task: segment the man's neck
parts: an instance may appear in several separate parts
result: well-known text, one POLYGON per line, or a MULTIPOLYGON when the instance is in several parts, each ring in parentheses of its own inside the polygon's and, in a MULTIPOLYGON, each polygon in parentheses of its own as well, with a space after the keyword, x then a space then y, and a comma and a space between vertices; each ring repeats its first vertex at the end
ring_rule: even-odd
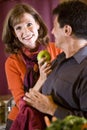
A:
POLYGON ((74 40, 70 43, 65 51, 64 51, 66 55, 66 58, 68 58, 72 56, 79 51, 79 50, 87 45, 87 40, 83 40, 79 39, 81 40, 74 40))

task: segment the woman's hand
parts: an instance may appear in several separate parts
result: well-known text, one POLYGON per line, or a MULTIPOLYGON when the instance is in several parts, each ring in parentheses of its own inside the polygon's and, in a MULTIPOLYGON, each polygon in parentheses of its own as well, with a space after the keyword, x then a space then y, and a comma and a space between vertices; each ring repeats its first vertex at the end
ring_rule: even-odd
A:
POLYGON ((24 100, 31 106, 42 112, 53 116, 55 111, 56 111, 57 107, 57 106, 54 102, 51 96, 47 96, 40 93, 41 92, 36 91, 33 89, 32 88, 30 92, 25 94, 24 100))
POLYGON ((38 61, 39 68, 40 74, 40 79, 45 81, 47 78, 47 77, 51 72, 52 71, 51 66, 51 62, 50 61, 46 61, 46 58, 42 58, 42 59, 38 61))
POLYGON ((44 58, 42 58, 38 63, 39 66, 40 76, 37 82, 34 86, 33 89, 39 91, 41 88, 43 84, 47 78, 47 77, 51 72, 52 71, 51 68, 51 62, 46 62, 46 59, 44 58))

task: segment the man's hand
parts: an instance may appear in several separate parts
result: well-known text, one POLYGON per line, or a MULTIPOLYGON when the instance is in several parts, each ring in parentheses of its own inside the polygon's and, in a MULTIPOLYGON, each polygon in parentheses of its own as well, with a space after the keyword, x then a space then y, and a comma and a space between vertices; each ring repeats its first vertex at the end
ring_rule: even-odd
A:
POLYGON ((51 123, 57 120, 57 118, 53 116, 52 119, 52 121, 50 121, 50 120, 46 115, 44 118, 47 128, 48 127, 52 124, 51 123))
POLYGON ((50 115, 54 115, 55 110, 56 112, 57 106, 54 102, 51 96, 47 96, 42 94, 39 92, 32 89, 31 90, 30 92, 25 94, 24 100, 31 106, 42 112, 50 115))

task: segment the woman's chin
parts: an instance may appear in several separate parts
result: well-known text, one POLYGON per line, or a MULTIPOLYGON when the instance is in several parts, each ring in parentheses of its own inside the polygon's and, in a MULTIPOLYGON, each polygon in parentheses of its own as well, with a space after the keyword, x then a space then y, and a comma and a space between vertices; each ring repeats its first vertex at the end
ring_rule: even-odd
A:
POLYGON ((31 47, 28 49, 32 52, 34 52, 38 50, 38 47, 36 46, 32 47, 31 47))

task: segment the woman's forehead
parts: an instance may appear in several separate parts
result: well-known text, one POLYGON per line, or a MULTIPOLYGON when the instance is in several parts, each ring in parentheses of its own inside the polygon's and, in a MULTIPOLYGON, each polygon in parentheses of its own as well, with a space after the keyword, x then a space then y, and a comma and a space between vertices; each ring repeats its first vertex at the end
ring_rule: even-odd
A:
POLYGON ((37 21, 35 19, 31 14, 27 13, 22 13, 24 14, 18 15, 15 17, 14 16, 13 25, 14 27, 15 25, 25 21, 34 21, 32 22, 37 21))

